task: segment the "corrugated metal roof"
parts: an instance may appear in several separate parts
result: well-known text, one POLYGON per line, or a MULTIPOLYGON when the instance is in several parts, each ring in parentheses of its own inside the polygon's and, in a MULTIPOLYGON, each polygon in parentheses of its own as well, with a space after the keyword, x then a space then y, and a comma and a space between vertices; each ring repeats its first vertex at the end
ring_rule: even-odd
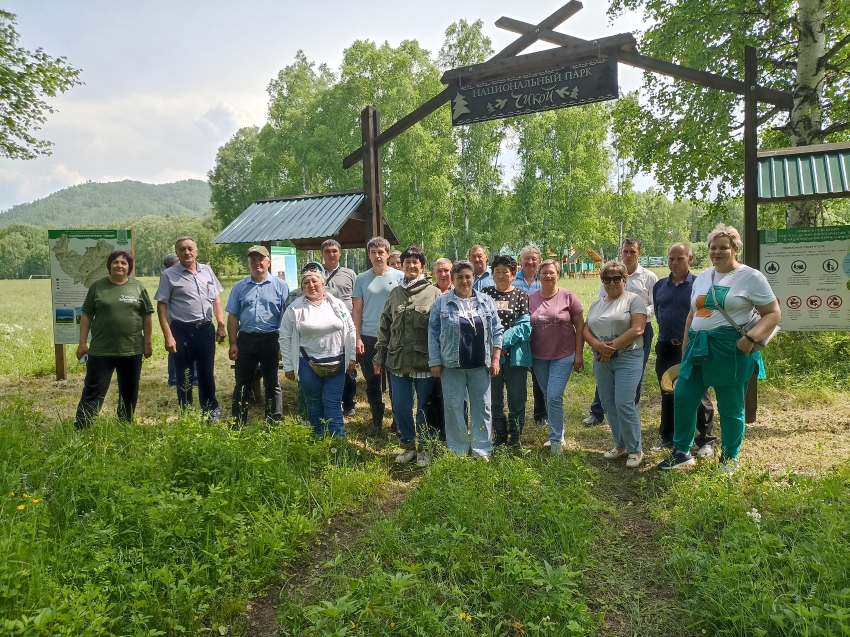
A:
POLYGON ((758 153, 758 198, 760 203, 770 203, 806 199, 818 199, 850 196, 850 143, 836 143, 815 145, 762 152, 758 153))
POLYGON ((361 191, 336 192, 257 201, 250 206, 211 241, 214 244, 247 243, 328 237, 335 236, 365 198, 361 191))

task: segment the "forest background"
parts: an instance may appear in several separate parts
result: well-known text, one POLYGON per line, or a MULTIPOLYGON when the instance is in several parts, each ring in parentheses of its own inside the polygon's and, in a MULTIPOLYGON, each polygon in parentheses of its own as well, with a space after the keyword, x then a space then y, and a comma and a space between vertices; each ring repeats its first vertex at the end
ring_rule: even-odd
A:
MULTIPOLYGON (((494 252, 516 253, 526 243, 535 243, 549 254, 562 256, 592 248, 613 258, 620 236, 636 236, 644 242, 644 255, 664 255, 672 241, 684 240, 696 245, 696 268, 708 265, 704 239, 718 220, 742 226, 742 204, 734 185, 714 188, 673 200, 653 189, 637 193, 633 183, 636 168, 633 120, 639 97, 633 92, 613 101, 452 128, 449 109, 440 109, 383 148, 385 213, 402 246, 422 245, 429 257, 461 258, 471 244, 481 243, 494 252)), ((18 278, 49 273, 46 228, 121 227, 134 230, 138 274, 157 274, 175 236, 189 234, 197 236, 202 258, 224 276, 244 273, 244 246, 211 246, 208 241, 257 199, 356 189, 363 183, 360 167, 344 170, 340 158, 360 144, 360 110, 370 104, 380 111, 385 128, 443 89, 439 79, 443 70, 486 60, 494 52, 481 22, 457 21, 446 30, 444 44, 436 56, 411 39, 396 46, 357 40, 347 48, 337 71, 310 61, 302 51, 268 85, 269 105, 266 125, 241 128, 219 150, 207 184, 193 180, 157 187, 128 181, 111 184, 83 184, 0 214, 0 278, 18 278), (203 206, 204 193, 209 192, 209 207, 203 206)), ((845 201, 820 203, 819 220, 822 225, 850 224, 850 205, 845 201)), ((759 227, 781 227, 782 206, 761 206, 759 227)), ((368 268, 362 251, 349 251, 344 258, 360 270, 368 268)))

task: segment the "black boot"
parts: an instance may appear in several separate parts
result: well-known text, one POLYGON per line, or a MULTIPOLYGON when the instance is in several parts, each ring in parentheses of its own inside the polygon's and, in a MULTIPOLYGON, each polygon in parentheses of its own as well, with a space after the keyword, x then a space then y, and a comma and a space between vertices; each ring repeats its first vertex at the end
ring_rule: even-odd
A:
POLYGON ((382 431, 382 426, 385 409, 385 405, 382 403, 377 405, 370 405, 372 416, 372 428, 366 433, 367 437, 377 437, 382 431))

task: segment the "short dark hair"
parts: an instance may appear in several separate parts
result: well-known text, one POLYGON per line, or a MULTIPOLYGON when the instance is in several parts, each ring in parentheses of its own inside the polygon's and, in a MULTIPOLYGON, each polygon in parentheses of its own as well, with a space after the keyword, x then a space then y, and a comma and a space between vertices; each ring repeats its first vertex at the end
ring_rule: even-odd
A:
POLYGON ((128 268, 129 272, 133 272, 134 263, 134 259, 132 255, 128 252, 123 250, 116 250, 111 253, 107 258, 106 264, 108 272, 111 268, 111 265, 113 261, 119 257, 123 257, 128 263, 128 268))
POLYGON ((627 244, 632 245, 636 245, 639 252, 642 250, 642 244, 640 240, 636 238, 628 237, 623 240, 621 248, 627 244))
POLYGON ((491 266, 491 270, 495 270, 496 267, 500 265, 507 267, 515 275, 518 269, 516 260, 512 256, 508 255, 496 255, 493 259, 491 266))
POLYGON ((401 262, 402 266, 407 259, 418 259, 425 269, 427 266, 425 252, 417 246, 409 246, 400 255, 401 262))
POLYGON ((473 272, 475 271, 471 262, 467 260, 457 260, 453 265, 450 272, 452 279, 460 270, 467 269, 473 272))
POLYGON ((326 239, 321 245, 321 252, 323 252, 326 247, 336 247, 342 250, 342 246, 337 240, 333 239, 326 239))

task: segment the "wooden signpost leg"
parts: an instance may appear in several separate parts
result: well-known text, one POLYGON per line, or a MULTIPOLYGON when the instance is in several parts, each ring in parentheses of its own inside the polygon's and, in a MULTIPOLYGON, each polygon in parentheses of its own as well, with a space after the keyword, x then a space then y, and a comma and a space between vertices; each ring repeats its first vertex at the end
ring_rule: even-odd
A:
POLYGON ((67 379, 66 352, 66 348, 64 344, 55 344, 55 358, 56 380, 58 381, 67 379))
POLYGON ((377 227, 377 191, 375 181, 375 175, 374 112, 371 106, 367 106, 361 113, 362 151, 365 219, 365 241, 367 242, 376 235, 375 231, 377 227))
MULTIPOLYGON (((374 218, 373 236, 384 236, 383 198, 382 193, 382 164, 381 149, 379 145, 373 143, 373 158, 374 174, 373 178, 375 198, 374 213, 373 220, 374 218)), ((376 139, 380 132, 380 112, 374 109, 373 114, 373 133, 376 139)))
MULTIPOLYGON (((745 264, 759 270, 759 249, 757 187, 757 100, 758 60, 755 48, 747 46, 745 50, 745 89, 744 112, 744 249, 745 264)), ((758 403, 758 390, 756 377, 750 379, 745 401, 745 423, 756 422, 758 403)))

